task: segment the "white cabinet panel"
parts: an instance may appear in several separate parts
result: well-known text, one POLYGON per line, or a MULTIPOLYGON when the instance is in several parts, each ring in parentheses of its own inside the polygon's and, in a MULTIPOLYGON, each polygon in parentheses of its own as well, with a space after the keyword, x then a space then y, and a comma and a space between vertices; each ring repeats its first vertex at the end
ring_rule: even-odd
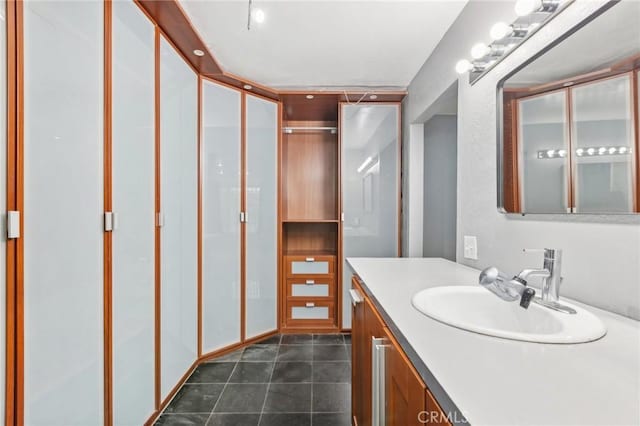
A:
POLYGON ((25 1, 24 6, 24 225, 24 311, 25 425, 97 425, 103 422, 103 84, 103 2, 89 1, 25 1))
POLYGON ((291 274, 328 274, 330 269, 329 268, 329 261, 321 261, 309 260, 307 261, 293 261, 291 264, 291 274))
POLYGON ((117 227, 113 232, 112 264, 113 284, 113 424, 125 426, 144 423, 154 410, 154 376, 155 260, 154 215, 155 209, 154 58, 154 26, 132 1, 115 1, 113 5, 113 21, 112 140, 112 186, 113 210, 117 215, 117 227))
POLYGON ((301 284, 291 283, 291 296, 296 297, 328 297, 330 293, 329 290, 329 284, 301 284))
POLYGON ((278 104, 250 95, 246 95, 246 135, 247 165, 246 176, 247 180, 246 197, 247 212, 246 237, 246 337, 249 338, 277 329, 277 196, 278 104))
POLYGON ((163 399, 196 359, 197 349, 197 175, 198 168, 197 155, 197 103, 198 81, 197 76, 167 41, 162 37, 160 51, 161 66, 160 73, 160 89, 161 213, 163 220, 161 231, 161 394, 163 399))
POLYGON ((241 93, 203 79, 202 84, 202 152, 203 178, 202 194, 203 206, 203 234, 202 238, 203 250, 203 352, 207 353, 240 341, 241 324, 240 311, 240 269, 241 237, 240 233, 241 183, 241 93))
POLYGON ((313 319, 319 320, 320 319, 329 319, 329 308, 320 306, 303 306, 299 307, 295 306, 291 308, 291 319, 302 319, 306 320, 313 319))
MULTIPOLYGON (((399 105, 358 104, 341 106, 342 189, 344 221, 342 222, 343 230, 343 257, 398 257, 399 227, 399 131, 400 109, 399 105)), ((343 328, 349 328, 351 323, 351 307, 348 291, 350 287, 352 271, 343 260, 343 328)))

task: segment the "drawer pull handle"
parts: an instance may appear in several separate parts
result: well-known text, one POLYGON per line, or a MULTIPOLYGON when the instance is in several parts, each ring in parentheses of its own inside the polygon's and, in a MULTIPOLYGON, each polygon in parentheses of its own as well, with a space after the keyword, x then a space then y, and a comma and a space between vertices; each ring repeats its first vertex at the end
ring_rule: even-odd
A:
POLYGON ((308 308, 311 308, 315 306, 315 303, 311 302, 307 302, 305 306, 308 308))
POLYGON ((304 284, 311 285, 315 284, 315 280, 306 280, 306 283, 304 284))
POLYGON ((315 258, 312 257, 308 257, 304 260, 307 262, 315 262, 315 258))

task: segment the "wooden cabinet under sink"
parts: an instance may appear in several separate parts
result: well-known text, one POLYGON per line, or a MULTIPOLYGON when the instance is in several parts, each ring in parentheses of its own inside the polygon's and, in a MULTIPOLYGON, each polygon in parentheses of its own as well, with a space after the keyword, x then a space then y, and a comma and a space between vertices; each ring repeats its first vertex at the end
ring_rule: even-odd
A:
POLYGON ((450 424, 439 406, 369 298, 365 294, 358 278, 354 276, 352 280, 352 287, 359 301, 352 303, 352 422, 353 426, 376 426, 385 425, 392 426, 431 425, 446 426, 450 424))

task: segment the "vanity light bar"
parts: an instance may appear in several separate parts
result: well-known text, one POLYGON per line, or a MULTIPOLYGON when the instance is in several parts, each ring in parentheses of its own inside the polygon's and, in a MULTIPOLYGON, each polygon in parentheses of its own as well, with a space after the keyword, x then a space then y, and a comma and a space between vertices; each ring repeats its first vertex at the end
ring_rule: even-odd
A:
MULTIPOLYGON (((632 154, 632 149, 626 146, 620 146, 616 147, 612 146, 610 147, 596 147, 578 148, 575 152, 578 157, 600 156, 607 155, 627 155, 632 154)), ((549 150, 539 150, 537 153, 537 159, 544 159, 565 158, 567 153, 564 149, 555 150, 554 148, 549 150)))
POLYGON ((475 44, 471 50, 472 60, 462 59, 454 67, 459 74, 469 73, 469 80, 470 84, 474 83, 512 52, 516 48, 575 0, 517 0, 515 6, 516 13, 519 17, 510 24, 498 22, 491 28, 490 35, 492 42, 488 45, 481 42, 475 44))

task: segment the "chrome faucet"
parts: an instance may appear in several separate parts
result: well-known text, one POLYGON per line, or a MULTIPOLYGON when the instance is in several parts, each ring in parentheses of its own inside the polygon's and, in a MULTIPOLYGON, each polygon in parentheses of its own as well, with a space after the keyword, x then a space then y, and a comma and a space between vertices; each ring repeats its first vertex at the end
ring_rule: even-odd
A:
POLYGON ((529 277, 541 277, 542 281, 541 298, 534 298, 534 302, 542 306, 562 312, 566 313, 575 314, 575 310, 559 303, 559 291, 562 280, 561 274, 562 258, 562 250, 545 248, 546 249, 523 249, 524 252, 544 252, 543 269, 525 269, 516 276, 525 283, 529 277))
POLYGON ((542 269, 525 269, 511 279, 494 267, 487 268, 481 272, 479 282, 486 288, 504 300, 511 301, 520 299, 520 306, 528 308, 530 301, 554 310, 575 315, 575 310, 559 303, 559 290, 562 280, 561 274, 562 254, 560 249, 546 249, 524 249, 523 252, 544 252, 544 260, 542 269), (535 297, 535 290, 528 287, 527 280, 531 277, 542 277, 541 297, 535 297))

